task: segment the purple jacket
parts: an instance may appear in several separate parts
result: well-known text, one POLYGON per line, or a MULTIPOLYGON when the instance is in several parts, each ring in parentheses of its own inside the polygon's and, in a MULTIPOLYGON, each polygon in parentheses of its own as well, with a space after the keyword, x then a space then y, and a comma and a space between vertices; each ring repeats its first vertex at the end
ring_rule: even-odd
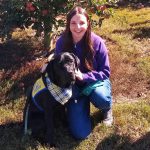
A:
MULTIPOLYGON (((87 73, 85 68, 83 68, 82 63, 79 68, 83 74, 83 82, 89 83, 98 80, 104 80, 108 78, 109 78, 110 74, 110 67, 109 62, 108 51, 102 38, 97 35, 96 34, 92 32, 91 36, 94 50, 95 50, 95 52, 93 64, 94 70, 87 73)), ((73 53, 78 56, 78 57, 81 61, 82 51, 82 45, 83 43, 81 39, 75 46, 74 44, 74 48, 73 53)), ((63 41, 62 36, 57 40, 56 45, 56 49, 55 53, 57 54, 61 52, 62 50, 63 41)))

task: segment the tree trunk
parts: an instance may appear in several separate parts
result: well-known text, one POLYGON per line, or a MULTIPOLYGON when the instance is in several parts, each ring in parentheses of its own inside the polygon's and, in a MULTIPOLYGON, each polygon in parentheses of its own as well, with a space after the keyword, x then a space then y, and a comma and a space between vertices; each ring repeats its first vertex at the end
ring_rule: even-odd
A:
POLYGON ((50 50, 51 47, 50 47, 52 32, 52 28, 51 19, 48 18, 44 20, 44 38, 43 45, 44 43, 44 48, 46 51, 50 50))

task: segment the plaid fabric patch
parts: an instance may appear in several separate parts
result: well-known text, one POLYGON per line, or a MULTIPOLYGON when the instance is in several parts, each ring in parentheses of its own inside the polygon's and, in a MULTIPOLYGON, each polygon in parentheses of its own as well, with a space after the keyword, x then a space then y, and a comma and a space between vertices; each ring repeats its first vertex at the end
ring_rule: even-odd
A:
POLYGON ((48 77, 46 77, 46 81, 48 89, 52 95, 55 99, 57 101, 63 105, 67 102, 69 102, 67 101, 71 98, 72 94, 72 88, 71 87, 67 88, 61 88, 56 85, 52 83, 48 77))

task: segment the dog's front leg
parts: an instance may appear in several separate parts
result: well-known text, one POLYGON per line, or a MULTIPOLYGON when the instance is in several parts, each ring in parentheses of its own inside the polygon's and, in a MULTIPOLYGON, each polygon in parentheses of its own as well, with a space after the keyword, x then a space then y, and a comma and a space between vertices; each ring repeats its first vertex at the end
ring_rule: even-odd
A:
POLYGON ((46 140, 47 144, 51 147, 55 146, 53 137, 54 135, 54 130, 53 115, 53 111, 52 104, 48 104, 45 112, 45 116, 46 128, 46 140))

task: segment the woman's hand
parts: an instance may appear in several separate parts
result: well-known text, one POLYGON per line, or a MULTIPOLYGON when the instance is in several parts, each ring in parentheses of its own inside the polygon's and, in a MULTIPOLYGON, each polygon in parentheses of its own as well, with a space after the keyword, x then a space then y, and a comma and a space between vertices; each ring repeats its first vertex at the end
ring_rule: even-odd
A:
POLYGON ((82 79, 83 81, 83 77, 81 71, 79 69, 75 71, 75 75, 77 79, 81 81, 82 79))

